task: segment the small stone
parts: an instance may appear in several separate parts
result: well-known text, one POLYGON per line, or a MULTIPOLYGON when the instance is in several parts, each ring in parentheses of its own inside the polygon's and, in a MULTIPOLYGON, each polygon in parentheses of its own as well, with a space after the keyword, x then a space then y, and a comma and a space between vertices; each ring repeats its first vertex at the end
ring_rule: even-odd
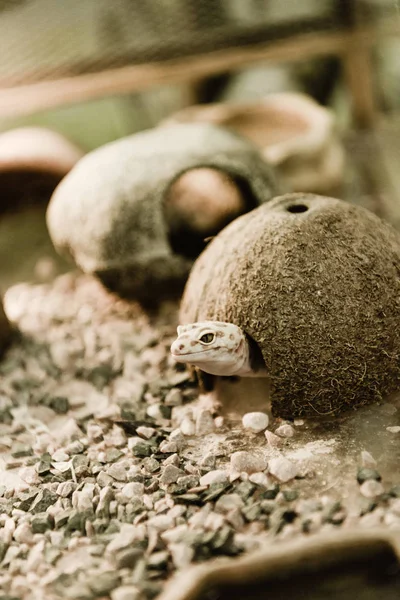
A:
POLYGON ((128 439, 128 447, 131 451, 134 456, 141 457, 149 457, 152 452, 152 447, 150 443, 138 437, 133 437, 128 439))
POLYGON ((294 436, 295 431, 293 427, 289 424, 283 424, 275 430, 275 434, 279 436, 280 437, 286 438, 290 438, 294 436))
POLYGON ((46 513, 39 513, 32 518, 31 523, 32 534, 43 533, 52 527, 53 522, 50 516, 46 513))
POLYGON ((267 429, 264 433, 265 436, 268 444, 271 448, 275 448, 281 446, 283 442, 282 443, 282 438, 276 435, 272 432, 268 430, 267 429))
POLYGON ((258 520, 261 514, 262 510, 260 504, 261 503, 255 503, 245 507, 242 509, 242 513, 246 520, 250 522, 257 520, 258 520))
POLYGON ((217 501, 215 505, 215 511, 218 513, 226 514, 235 509, 240 509, 244 507, 244 502, 240 496, 235 493, 230 494, 225 494, 220 497, 217 501))
POLYGON ((381 481, 382 478, 380 474, 374 469, 367 468, 363 467, 358 470, 357 476, 357 480, 360 485, 366 481, 369 480, 381 481))
POLYGON ((172 453, 177 453, 178 451, 178 445, 177 443, 173 441, 163 440, 160 445, 159 448, 160 452, 167 454, 172 453))
POLYGON ((400 426, 388 426, 390 427, 386 427, 386 430, 390 432, 391 433, 400 433, 400 426))
POLYGON ((107 554, 114 555, 115 553, 130 547, 136 542, 140 539, 139 529, 135 526, 129 523, 124 523, 121 527, 120 531, 114 536, 107 546, 106 550, 107 554))
POLYGON ((136 433, 141 437, 145 439, 149 439, 155 435, 156 431, 154 428, 150 427, 143 426, 139 426, 136 430, 136 433))
POLYGON ((149 473, 153 473, 157 472, 160 468, 160 464, 156 459, 151 457, 152 458, 145 458, 143 461, 143 468, 149 473))
POLYGON ((127 479, 127 472, 123 464, 119 463, 113 463, 107 470, 108 475, 112 477, 115 480, 121 482, 125 482, 127 479))
POLYGON ((105 455, 105 459, 107 463, 112 463, 118 461, 124 454, 117 448, 111 448, 106 451, 105 455))
POLYGON ((195 430, 196 436, 201 437, 205 435, 209 434, 213 432, 215 428, 214 420, 210 411, 208 410, 202 409, 197 414, 195 430))
POLYGON ((30 456, 33 454, 32 448, 30 445, 19 442, 15 442, 12 446, 11 451, 11 456, 15 458, 20 458, 30 456))
POLYGON ((367 451, 363 450, 361 453, 361 460, 362 466, 366 468, 373 469, 376 467, 377 463, 376 461, 371 454, 367 451))
POLYGON ((179 426, 181 431, 183 435, 187 436, 191 436, 195 435, 196 431, 196 427, 194 422, 187 416, 183 418, 183 419, 179 426))
POLYGON ((45 511, 57 501, 57 494, 53 492, 46 488, 43 488, 38 494, 29 509, 32 514, 37 514, 45 511))
POLYGON ((255 453, 244 451, 237 451, 232 454, 230 461, 231 471, 235 472, 240 473, 244 472, 249 474, 264 471, 268 466, 268 462, 264 455, 260 453, 255 453))
POLYGON ((291 502, 298 499, 299 494, 297 490, 285 490, 281 493, 283 493, 284 498, 287 502, 291 502))
POLYGON ((281 482, 286 482, 291 480, 295 478, 298 473, 298 469, 296 465, 284 457, 283 456, 271 459, 269 463, 269 472, 281 482))
POLYGON ((188 546, 184 543, 172 543, 167 546, 172 556, 172 560, 176 569, 182 569, 186 567, 193 561, 195 552, 194 548, 188 546))
POLYGON ((167 515, 157 515, 150 518, 147 522, 148 526, 160 532, 168 530, 173 528, 175 524, 173 519, 167 515))
POLYGON ((167 394, 165 398, 164 402, 166 406, 179 406, 181 405, 183 401, 182 394, 179 388, 172 388, 167 394))
POLYGON ((91 590, 97 597, 102 596, 106 596, 119 585, 121 580, 119 574, 112 571, 97 573, 88 579, 87 583, 91 590))
POLYGON ((268 488, 271 484, 271 481, 269 477, 264 473, 258 472, 259 473, 254 473, 249 476, 249 481, 259 486, 264 488, 268 488))
POLYGON ((72 509, 67 509, 63 510, 60 510, 53 514, 55 527, 57 529, 59 529, 63 527, 67 524, 68 520, 71 515, 72 511, 72 509))
POLYGON ((156 404, 151 404, 147 409, 147 415, 156 420, 157 421, 168 419, 170 415, 170 407, 165 406, 159 403, 154 403, 156 404))
POLYGON ((361 484, 360 488, 360 492, 364 497, 369 498, 374 498, 384 493, 384 488, 380 482, 373 479, 368 479, 361 484))
POLYGON ((63 450, 59 449, 51 455, 51 460, 55 462, 65 462, 69 460, 70 456, 66 453, 63 450))
POLYGON ((33 539, 33 534, 30 526, 26 521, 17 526, 13 534, 15 541, 20 544, 31 544, 33 539))
POLYGON ((58 414, 65 414, 70 410, 70 406, 68 398, 59 396, 61 397, 53 397, 48 404, 52 410, 58 414))
POLYGON ((226 483, 228 480, 228 474, 223 470, 214 470, 207 473, 200 478, 200 486, 209 486, 213 484, 220 483, 226 483))
POLYGON ((111 600, 142 600, 143 596, 137 587, 133 585, 124 585, 111 591, 111 600))
POLYGON ((150 555, 147 561, 147 566, 149 569, 164 570, 167 565, 169 557, 169 553, 166 551, 159 551, 150 555))
POLYGON ((61 482, 58 486, 56 491, 57 495, 62 496, 60 497, 66 498, 72 495, 72 493, 76 490, 77 486, 78 485, 71 481, 67 481, 65 482, 61 482))
POLYGON ((200 467, 203 471, 207 471, 211 470, 215 468, 216 458, 214 454, 210 452, 203 456, 203 457, 200 462, 200 467))
POLYGON ((143 556, 143 550, 136 548, 128 548, 120 551, 115 555, 115 559, 116 565, 118 569, 130 569, 134 568, 137 563, 143 556))
POLYGON ((99 486, 103 488, 109 485, 113 482, 113 478, 104 471, 100 471, 97 476, 97 482, 99 486))
POLYGON ((142 483, 136 482, 130 482, 126 484, 125 484, 121 492, 126 498, 131 499, 135 497, 142 497, 144 493, 144 486, 142 483))
POLYGON ((243 415, 242 421, 243 427, 255 433, 258 433, 265 430, 268 426, 269 422, 269 418, 267 414, 260 412, 250 412, 243 415))
POLYGON ((184 475, 184 471, 177 467, 173 465, 167 465, 163 470, 163 471, 160 477, 160 483, 165 484, 169 484, 174 483, 177 481, 180 476, 184 475))

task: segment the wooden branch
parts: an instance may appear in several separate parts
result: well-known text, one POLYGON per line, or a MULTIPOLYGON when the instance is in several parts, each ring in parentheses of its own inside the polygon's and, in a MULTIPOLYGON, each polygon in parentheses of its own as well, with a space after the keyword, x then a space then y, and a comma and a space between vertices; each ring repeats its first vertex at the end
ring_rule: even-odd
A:
POLYGON ((93 100, 101 97, 141 92, 158 86, 192 82, 208 76, 235 70, 255 62, 282 62, 295 61, 320 55, 346 54, 356 46, 369 48, 381 37, 400 33, 400 24, 396 21, 392 20, 376 27, 370 26, 351 31, 302 34, 288 39, 267 44, 216 51, 206 54, 158 63, 130 66, 92 74, 82 75, 50 81, 43 81, 32 85, 0 89, 0 114, 2 118, 12 118, 54 108, 63 105, 93 100))

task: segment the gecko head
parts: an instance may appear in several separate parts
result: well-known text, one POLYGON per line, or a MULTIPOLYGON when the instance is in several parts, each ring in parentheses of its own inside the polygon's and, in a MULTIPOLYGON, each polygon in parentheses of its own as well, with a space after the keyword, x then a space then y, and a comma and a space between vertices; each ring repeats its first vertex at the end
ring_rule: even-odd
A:
POLYGON ((207 372, 222 373, 225 366, 228 372, 240 362, 247 342, 243 331, 237 326, 230 323, 215 321, 207 321, 177 327, 178 336, 171 346, 171 353, 176 362, 192 364, 207 372))

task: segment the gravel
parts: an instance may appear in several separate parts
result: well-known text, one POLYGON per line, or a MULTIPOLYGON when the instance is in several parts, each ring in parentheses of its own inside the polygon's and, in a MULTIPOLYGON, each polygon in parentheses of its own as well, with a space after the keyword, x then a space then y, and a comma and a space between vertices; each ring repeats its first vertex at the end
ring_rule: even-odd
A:
MULTIPOLYGON (((336 449, 333 441, 325 437, 322 441, 308 431, 309 423, 298 420, 292 425, 261 413, 248 413, 241 419, 219 414, 205 402, 188 373, 170 359, 168 348, 176 333, 177 306, 166 304, 157 315, 147 315, 135 304, 127 304, 104 292, 98 283, 84 276, 68 275, 42 286, 18 285, 9 292, 6 305, 21 334, 0 364, 1 459, 0 514, 0 588, 5 598, 57 600, 70 599, 145 600, 156 597, 174 571, 219 556, 235 556, 258 549, 262 543, 276 537, 308 535, 321 530, 340 527, 357 518, 362 526, 381 525, 397 529, 400 518, 400 485, 394 480, 388 486, 381 468, 368 450, 358 450, 356 465, 352 465, 353 491, 360 505, 352 513, 334 487, 325 483, 326 467, 336 449)), ((391 413, 387 425, 394 427, 391 413)))
POLYGON ((244 415, 242 419, 242 423, 244 428, 249 430, 255 433, 263 432, 268 426, 269 422, 269 418, 267 414, 260 412, 249 412, 244 415))

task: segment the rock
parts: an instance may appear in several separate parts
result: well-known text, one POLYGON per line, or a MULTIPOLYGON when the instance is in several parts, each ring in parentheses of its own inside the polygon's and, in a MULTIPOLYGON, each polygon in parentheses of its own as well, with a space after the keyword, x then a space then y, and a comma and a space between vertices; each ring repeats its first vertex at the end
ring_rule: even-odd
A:
POLYGON ((374 469, 363 467, 358 470, 357 476, 357 480, 359 484, 363 484, 365 481, 370 480, 381 481, 382 478, 380 474, 374 469))
POLYGON ((96 596, 106 596, 120 584, 120 578, 119 574, 112 571, 105 572, 99 573, 88 578, 87 584, 96 596))
POLYGON ((276 435, 272 432, 268 430, 267 429, 264 433, 265 436, 268 444, 270 447, 274 448, 278 447, 282 445, 282 439, 278 436, 276 435))
POLYGON ((386 427, 386 430, 390 432, 391 433, 400 433, 400 426, 388 426, 390 427, 386 427))
POLYGON ((83 158, 57 188, 50 202, 47 213, 47 224, 54 245, 61 252, 72 258, 83 271, 99 276, 106 286, 123 295, 135 296, 144 300, 161 298, 181 290, 194 259, 204 247, 204 238, 214 234, 233 218, 274 196, 278 190, 271 170, 252 144, 225 129, 209 124, 187 124, 152 129, 103 146, 83 158), (247 196, 252 200, 245 202, 236 181, 243 181, 251 191, 247 196), (200 170, 200 178, 190 172, 200 170))
POLYGON ((163 470, 161 475, 160 478, 160 483, 169 485, 167 484, 175 483, 178 479, 181 476, 185 474, 183 473, 185 472, 173 465, 167 465, 163 470))
POLYGON ((261 473, 257 472, 249 475, 249 480, 250 482, 262 487, 266 488, 270 487, 271 483, 271 481, 269 477, 264 473, 261 473))
POLYGON ((200 486, 209 486, 213 484, 220 483, 224 483, 228 481, 228 476, 226 471, 220 470, 215 470, 207 473, 200 478, 200 486))
POLYGON ((255 453, 244 451, 237 451, 232 454, 230 462, 231 471, 235 472, 240 473, 244 472, 249 474, 257 472, 264 471, 268 466, 268 462, 264 455, 259 453, 255 453))
POLYGON ((121 482, 125 482, 127 479, 127 472, 123 464, 119 463, 113 463, 107 470, 108 475, 109 475, 115 480, 121 482))
POLYGON ((149 439, 155 435, 156 431, 155 429, 151 427, 141 426, 137 428, 136 432, 139 436, 144 438, 145 439, 149 439))
POLYGON ((128 439, 128 448, 130 449, 134 456, 142 457, 146 457, 150 456, 151 452, 152 452, 150 443, 138 437, 133 437, 128 439))
POLYGON ((182 394, 179 388, 172 388, 167 394, 165 398, 164 402, 166 406, 179 406, 181 405, 183 400, 182 398, 182 394))
POLYGON ((363 482, 360 486, 360 492, 364 497, 369 498, 374 498, 384 493, 384 488, 380 482, 373 479, 369 479, 363 482))
POLYGON ((298 473, 298 467, 293 463, 287 459, 282 456, 280 457, 272 458, 269 462, 269 472, 280 481, 284 483, 291 480, 295 478, 298 473))
POLYGON ((143 596, 139 589, 133 585, 124 585, 111 591, 111 600, 142 600, 143 596))
POLYGON ((126 498, 131 499, 135 497, 142 497, 144 493, 144 486, 142 483, 136 482, 130 482, 126 484, 125 484, 121 491, 121 492, 126 498))
POLYGON ((212 416, 210 411, 203 409, 198 412, 196 420, 195 431, 196 436, 200 437, 209 434, 213 432, 215 428, 214 420, 212 416))
POLYGON ((107 546, 106 551, 111 556, 120 551, 130 547, 139 539, 138 533, 139 534, 138 528, 131 524, 125 523, 121 527, 119 533, 114 536, 107 546))
POLYGON ((50 516, 46 513, 39 513, 32 518, 31 523, 32 534, 43 533, 52 527, 53 522, 50 516))
POLYGON ((188 546, 184 543, 171 543, 168 545, 168 549, 171 554, 172 560, 176 569, 182 569, 188 566, 193 560, 195 552, 194 548, 188 546))
POLYGON ((260 412, 251 412, 245 414, 242 419, 243 427, 255 433, 258 433, 265 430, 267 427, 269 422, 269 418, 267 414, 260 412))
POLYGON ((194 422, 189 417, 185 417, 180 424, 180 429, 183 435, 187 436, 191 436, 195 435, 196 431, 196 427, 194 422))
POLYGON ((215 511, 218 513, 226 514, 235 509, 240 509, 244 507, 244 502, 238 494, 232 493, 230 494, 225 494, 220 497, 217 501, 215 505, 215 511))
POLYGON ((376 461, 371 454, 367 451, 363 450, 361 453, 361 460, 363 467, 365 467, 371 469, 375 469, 377 463, 376 461))
POLYGON ((37 495, 35 499, 31 505, 29 510, 33 514, 44 512, 51 506, 56 502, 58 497, 56 493, 53 492, 46 488, 43 488, 37 495))
POLYGON ((160 444, 159 448, 160 452, 167 454, 172 453, 177 453, 178 451, 178 445, 176 442, 172 441, 165 440, 160 444))
POLYGON ((284 438, 288 438, 293 437, 294 433, 295 433, 294 429, 291 425, 287 424, 284 424, 280 426, 275 430, 275 434, 279 436, 284 438))

